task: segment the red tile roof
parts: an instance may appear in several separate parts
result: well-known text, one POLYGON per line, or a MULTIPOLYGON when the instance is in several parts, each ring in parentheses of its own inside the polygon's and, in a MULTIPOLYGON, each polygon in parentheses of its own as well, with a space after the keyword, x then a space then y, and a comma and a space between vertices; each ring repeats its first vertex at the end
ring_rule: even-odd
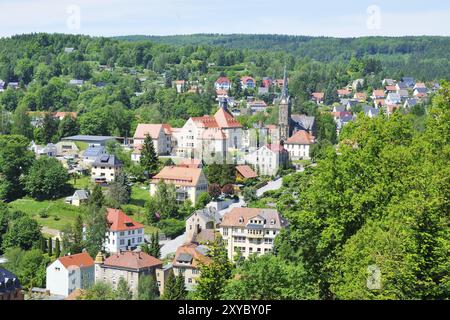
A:
POLYGON ((304 130, 300 130, 297 132, 284 143, 288 144, 309 145, 314 144, 314 138, 311 134, 304 130))
POLYGON ((219 77, 216 81, 216 83, 222 84, 225 83, 230 83, 231 85, 231 81, 226 77, 219 77))
POLYGON ((215 120, 216 120, 219 127, 224 128, 235 128, 242 127, 238 120, 236 120, 232 114, 228 111, 227 111, 223 108, 219 108, 219 109, 214 116, 215 120))
POLYGON ((134 230, 144 228, 144 225, 135 221, 128 216, 122 211, 117 209, 108 208, 107 211, 107 219, 110 226, 110 231, 115 231, 113 232, 121 231, 134 230))
POLYGON ((163 262, 160 260, 143 252, 138 252, 126 251, 124 252, 116 253, 107 258, 104 262, 104 266, 117 267, 139 270, 140 269, 146 269, 148 268, 162 266, 163 262))
POLYGON ((242 175, 245 179, 255 178, 259 176, 257 174, 250 166, 246 165, 241 165, 236 167, 237 172, 242 175))
POLYGON ((322 92, 316 92, 312 93, 312 98, 313 98, 320 101, 321 99, 322 101, 324 97, 324 93, 322 92))
POLYGON ((372 96, 377 97, 377 98, 380 97, 385 97, 385 93, 384 90, 373 90, 373 92, 372 96))
POLYGON ((163 124, 138 124, 134 135, 134 139, 144 139, 148 135, 154 140, 158 139, 160 132, 163 128, 163 124))
POLYGON ((347 95, 351 94, 351 91, 347 89, 340 89, 338 90, 337 91, 338 95, 347 95))
POLYGON ((63 265, 66 269, 72 266, 83 267, 89 267, 94 265, 94 261, 91 257, 87 252, 83 252, 83 253, 66 256, 62 257, 58 259, 63 265))

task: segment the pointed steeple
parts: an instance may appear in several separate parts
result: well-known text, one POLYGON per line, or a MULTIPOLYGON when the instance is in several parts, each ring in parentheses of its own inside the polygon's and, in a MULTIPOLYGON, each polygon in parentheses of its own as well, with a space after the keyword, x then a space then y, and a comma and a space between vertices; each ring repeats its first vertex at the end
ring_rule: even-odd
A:
POLYGON ((288 85, 288 81, 287 68, 285 64, 284 71, 283 84, 282 95, 282 99, 287 100, 289 97, 288 85))

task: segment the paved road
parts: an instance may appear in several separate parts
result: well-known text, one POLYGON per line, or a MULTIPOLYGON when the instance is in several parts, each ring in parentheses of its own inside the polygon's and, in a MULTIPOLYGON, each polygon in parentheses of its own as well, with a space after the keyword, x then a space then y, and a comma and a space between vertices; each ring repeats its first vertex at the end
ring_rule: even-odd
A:
POLYGON ((260 197, 267 191, 271 191, 280 189, 282 185, 282 178, 280 178, 280 179, 272 181, 271 181, 265 186, 257 190, 257 196, 260 197))
MULTIPOLYGON (((186 240, 186 235, 185 233, 172 240, 168 241, 160 242, 162 244, 161 251, 161 257, 163 258, 170 254, 175 253, 178 247, 184 244, 186 240)), ((282 179, 280 179, 270 182, 265 186, 257 190, 257 196, 260 197, 262 196, 264 192, 271 190, 276 190, 282 187, 282 179)), ((232 204, 230 207, 219 211, 219 214, 222 216, 229 212, 234 208, 242 207, 246 205, 245 201, 241 197, 239 201, 240 202, 232 204)))
POLYGON ((43 226, 41 230, 42 232, 43 233, 51 235, 54 237, 58 236, 60 235, 60 231, 55 229, 53 229, 43 226))

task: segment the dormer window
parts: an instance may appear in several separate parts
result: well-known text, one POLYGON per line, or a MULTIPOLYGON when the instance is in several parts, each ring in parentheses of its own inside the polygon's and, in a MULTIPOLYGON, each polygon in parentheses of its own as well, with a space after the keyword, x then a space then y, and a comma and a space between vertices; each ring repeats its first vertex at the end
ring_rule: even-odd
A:
POLYGON ((271 225, 275 225, 275 219, 271 219, 270 223, 271 225))
POLYGON ((244 218, 242 217, 239 218, 239 222, 241 225, 244 221, 244 218))

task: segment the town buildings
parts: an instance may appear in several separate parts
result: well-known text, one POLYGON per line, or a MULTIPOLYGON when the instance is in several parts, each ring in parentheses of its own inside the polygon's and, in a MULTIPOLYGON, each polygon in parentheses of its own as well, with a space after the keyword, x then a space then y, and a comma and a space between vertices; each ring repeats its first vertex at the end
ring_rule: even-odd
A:
POLYGON ((274 209, 246 208, 234 208, 229 213, 225 214, 219 226, 220 233, 227 249, 229 259, 233 261, 237 256, 241 255, 246 258, 253 254, 261 255, 267 253, 272 252, 275 238, 283 228, 287 226, 287 221, 274 209))
POLYGON ((3 268, 0 268, 0 301, 11 300, 24 300, 24 296, 20 282, 16 275, 9 271, 3 268))
POLYGON ((105 251, 111 253, 115 253, 123 251, 136 249, 136 248, 144 243, 144 225, 135 221, 124 213, 122 210, 109 208, 107 210, 107 219, 109 226, 109 230, 104 246, 105 251))
POLYGON ((311 147, 315 142, 314 137, 308 132, 304 130, 301 130, 296 132, 293 136, 286 140, 284 147, 288 152, 291 160, 310 159, 311 157, 311 147))
POLYGON ((289 153, 282 145, 278 144, 268 144, 249 154, 245 156, 245 162, 252 165, 260 176, 277 176, 279 169, 286 169, 289 159, 289 153))
POLYGON ((215 208, 209 207, 196 211, 186 219, 186 238, 187 242, 192 243, 206 243, 210 241, 214 240, 214 235, 216 228, 216 226, 220 223, 221 217, 215 208))
MULTIPOLYGON (((115 291, 120 279, 123 278, 127 283, 134 297, 137 297, 139 282, 141 276, 163 276, 167 273, 157 273, 156 270, 163 267, 163 262, 160 260, 143 252, 122 251, 114 254, 105 259, 105 258, 100 252, 95 259, 95 282, 102 282, 110 284, 115 291)), ((164 279, 155 279, 159 282, 164 282, 164 279)))
POLYGON ((150 195, 154 196, 157 191, 158 184, 161 180, 168 184, 172 184, 176 187, 177 195, 177 201, 183 202, 189 198, 193 204, 195 204, 199 195, 204 192, 207 192, 208 182, 202 168, 198 168, 186 166, 166 166, 156 175, 152 179, 150 183, 150 195))
POLYGON ((91 178, 96 182, 102 183, 105 182, 110 182, 114 181, 116 177, 122 170, 123 164, 115 155, 104 154, 96 158, 96 160, 92 163, 91 168, 91 178))
POLYGON ((52 294, 56 295, 67 296, 77 289, 87 289, 93 284, 95 279, 94 274, 94 261, 86 251, 82 253, 60 257, 47 267, 46 272, 46 287, 50 292, 52 294))
MULTIPOLYGON (((172 147, 172 136, 171 129, 170 125, 164 124, 138 124, 134 136, 134 144, 135 150, 141 150, 141 148, 144 144, 145 139, 147 135, 150 136, 153 142, 155 151, 158 155, 165 155, 170 154, 172 147)), ((140 152, 138 152, 136 157, 132 160, 139 161, 140 157, 140 152)))

